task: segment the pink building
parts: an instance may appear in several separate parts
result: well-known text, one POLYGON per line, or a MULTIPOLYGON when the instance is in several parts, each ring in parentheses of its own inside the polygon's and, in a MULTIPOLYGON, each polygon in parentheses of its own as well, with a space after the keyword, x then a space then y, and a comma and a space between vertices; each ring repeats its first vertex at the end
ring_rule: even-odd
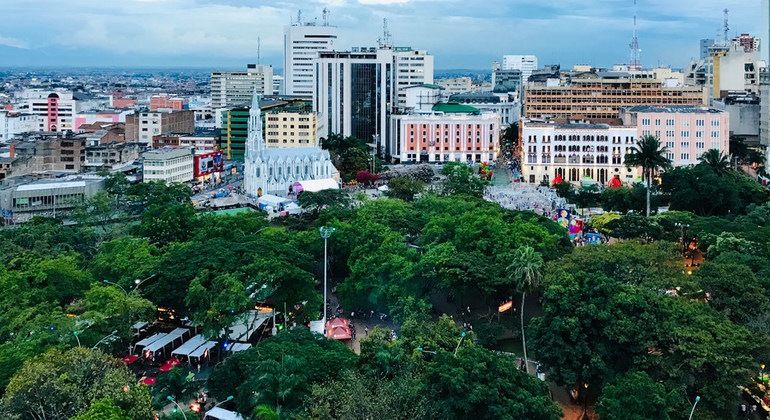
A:
POLYGON ((636 126, 638 139, 651 134, 660 139, 661 144, 667 148, 667 157, 672 160, 675 166, 684 166, 697 163, 701 155, 709 149, 716 149, 729 156, 729 114, 724 111, 709 108, 691 107, 686 106, 658 107, 646 105, 641 105, 633 107, 622 109, 620 115, 624 125, 636 126))
POLYGON ((403 162, 441 162, 454 161, 493 162, 497 156, 500 134, 500 116, 494 113, 481 113, 478 109, 465 105, 449 103, 435 105, 431 114, 392 115, 391 122, 396 141, 390 143, 396 147, 393 154, 403 162))

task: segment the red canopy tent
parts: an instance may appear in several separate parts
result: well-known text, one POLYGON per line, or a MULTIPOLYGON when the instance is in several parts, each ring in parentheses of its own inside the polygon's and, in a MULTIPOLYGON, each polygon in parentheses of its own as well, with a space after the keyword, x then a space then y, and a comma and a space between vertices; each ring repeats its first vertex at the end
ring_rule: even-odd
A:
POLYGON ((557 184, 564 182, 564 181, 561 175, 559 174, 557 174, 557 175, 552 184, 552 185, 557 184))
POLYGON ((614 175, 613 179, 611 179, 608 185, 609 188, 618 188, 622 186, 622 183, 619 177, 619 175, 614 175))
POLYGON ((168 371, 175 366, 181 364, 180 360, 176 358, 170 358, 164 365, 159 368, 159 371, 163 372, 167 372, 168 371))
POLYGON ((121 361, 127 364, 131 364, 132 363, 138 359, 138 356, 130 355, 128 355, 121 359, 121 361))
POLYGON ((340 326, 332 328, 327 328, 327 338, 332 338, 338 340, 343 340, 352 338, 351 332, 349 328, 345 326, 340 326))
POLYGON ((326 326, 327 330, 337 327, 349 327, 349 323, 350 324, 348 320, 343 318, 335 318, 328 321, 326 326))
POLYGON ((147 385, 154 385, 156 381, 156 379, 154 378, 143 378, 140 383, 147 385))

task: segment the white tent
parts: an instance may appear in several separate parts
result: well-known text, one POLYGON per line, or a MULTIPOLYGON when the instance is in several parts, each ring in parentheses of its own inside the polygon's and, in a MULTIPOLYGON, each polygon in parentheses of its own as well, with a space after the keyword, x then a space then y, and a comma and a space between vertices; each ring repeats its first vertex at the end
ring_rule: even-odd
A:
POLYGON ((149 351, 153 353, 164 348, 168 345, 174 343, 177 339, 181 339, 184 335, 184 334, 189 332, 189 330, 185 328, 177 328, 160 339, 155 341, 144 348, 145 353, 149 351))
POLYGON ((230 343, 227 347, 227 351, 234 353, 246 350, 250 348, 252 344, 246 343, 230 343))
POLYGON ((189 356, 189 354, 207 341, 204 336, 199 334, 195 336, 178 348, 171 353, 172 357, 175 356, 189 356))
POLYGON ((295 192, 300 192, 304 191, 315 192, 328 189, 339 189, 339 185, 338 182, 330 178, 326 178, 328 179, 324 179, 301 181, 294 183, 294 188, 295 192))
POLYGON ((319 320, 315 321, 310 321, 309 325, 311 333, 312 332, 317 333, 323 335, 324 333, 324 324, 323 320, 319 320))
POLYGON ((192 360, 194 358, 199 359, 208 353, 206 352, 209 351, 216 346, 216 342, 212 341, 207 341, 193 351, 189 353, 188 357, 192 360))
POLYGON ((165 333, 159 333, 141 340, 134 345, 135 350, 136 349, 141 347, 142 349, 159 340, 167 336, 169 334, 165 333))
POLYGON ((291 203, 293 200, 287 198, 269 194, 261 195, 258 200, 260 207, 265 206, 270 206, 275 208, 279 208, 281 204, 291 203))
MULTIPOLYGON (((240 315, 237 320, 229 329, 229 333, 227 336, 228 341, 234 341, 247 342, 252 334, 266 321, 272 316, 272 312, 265 312, 252 310, 240 315)), ((221 334, 225 334, 224 329, 221 334)))
POLYGON ((239 414, 235 412, 223 409, 219 407, 215 407, 208 411, 207 410, 204 420, 243 420, 243 417, 239 414))

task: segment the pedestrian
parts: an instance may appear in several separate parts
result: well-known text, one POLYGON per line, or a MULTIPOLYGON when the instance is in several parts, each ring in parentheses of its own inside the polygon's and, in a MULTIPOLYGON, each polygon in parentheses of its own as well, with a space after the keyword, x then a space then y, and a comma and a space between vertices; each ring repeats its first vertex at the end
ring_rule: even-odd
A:
POLYGON ((200 373, 201 368, 200 361, 197 364, 197 372, 200 373))
POLYGON ((369 326, 365 327, 365 336, 368 337, 368 327, 369 326))

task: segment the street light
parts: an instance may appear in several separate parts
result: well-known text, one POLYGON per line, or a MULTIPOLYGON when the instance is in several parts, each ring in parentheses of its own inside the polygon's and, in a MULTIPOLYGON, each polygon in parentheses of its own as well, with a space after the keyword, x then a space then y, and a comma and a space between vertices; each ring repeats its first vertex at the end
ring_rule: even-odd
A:
POLYGON ((685 255, 686 251, 685 235, 687 230, 690 226, 689 224, 676 222, 675 226, 680 228, 681 230, 682 250, 683 257, 685 255))
POLYGON ((691 412, 689 416, 689 420, 692 420, 693 414, 695 409, 697 405, 700 400, 700 396, 696 396, 695 402, 693 405, 691 412))
POLYGON ((431 351, 425 350, 422 348, 419 347, 414 350, 416 350, 423 353, 436 354, 436 352, 435 351, 431 351))
POLYGON ((115 286, 119 288, 124 292, 127 297, 128 295, 128 293, 123 287, 116 283, 108 281, 109 280, 104 280, 102 281, 106 284, 110 284, 115 286))
POLYGON ((133 290, 137 290, 141 284, 145 283, 144 282, 149 280, 155 277, 156 275, 157 274, 153 274, 148 277, 142 280, 136 279, 135 281, 135 285, 133 288, 133 290))
POLYGON ((586 383, 584 383, 584 390, 585 388, 584 397, 584 414, 583 418, 584 420, 588 420, 587 409, 587 401, 588 393, 587 395, 588 384, 586 383))
POLYGON ((81 347, 81 344, 79 340, 77 331, 73 331, 73 335, 74 335, 77 341, 78 345, 78 347, 81 347))
POLYGON ((324 274, 323 297, 323 315, 324 335, 326 335, 327 309, 327 245, 328 239, 335 230, 335 228, 331 227, 321 226, 319 230, 321 236, 324 240, 324 274))
POLYGON ((182 414, 185 420, 187 420, 186 413, 185 415, 184 411, 174 399, 173 397, 169 396, 167 396, 167 400, 171 401, 179 410, 182 414))
POLYGON ((235 397, 233 396, 228 396, 226 399, 216 404, 215 404, 213 408, 214 408, 220 405, 233 399, 235 397))
POLYGON ((454 352, 454 357, 456 357, 457 351, 458 351, 461 344, 466 335, 466 333, 464 332, 462 332, 460 341, 459 341, 457 346, 454 352))
POLYGON ((91 350, 93 350, 97 349, 99 344, 110 337, 114 336, 118 331, 119 330, 114 330, 108 335, 99 340, 92 348, 91 350))

